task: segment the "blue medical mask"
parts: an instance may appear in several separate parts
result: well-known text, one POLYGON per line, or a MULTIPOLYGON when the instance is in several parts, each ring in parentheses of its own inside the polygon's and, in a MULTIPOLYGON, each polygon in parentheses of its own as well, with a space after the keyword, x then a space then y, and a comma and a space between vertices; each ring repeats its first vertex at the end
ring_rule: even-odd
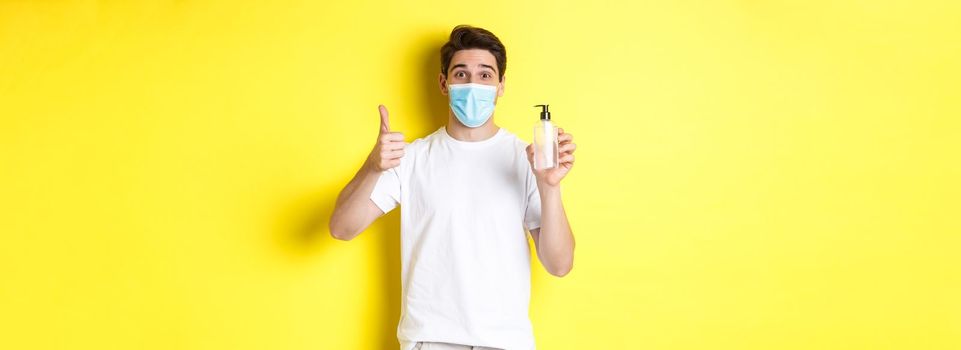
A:
POLYGON ((475 128, 481 126, 490 118, 494 111, 497 86, 472 83, 466 84, 454 84, 448 85, 450 100, 450 107, 457 119, 463 124, 468 127, 475 128))

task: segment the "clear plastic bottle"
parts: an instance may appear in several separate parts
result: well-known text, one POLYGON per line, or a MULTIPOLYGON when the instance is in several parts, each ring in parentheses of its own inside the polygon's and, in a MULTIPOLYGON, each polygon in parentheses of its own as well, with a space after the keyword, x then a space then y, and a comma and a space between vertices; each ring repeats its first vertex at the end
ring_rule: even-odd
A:
POLYGON ((556 167, 558 164, 558 153, 557 128, 552 124, 549 109, 549 105, 535 105, 535 107, 541 107, 540 120, 538 124, 534 127, 534 136, 533 140, 534 154, 534 170, 547 169, 556 167))

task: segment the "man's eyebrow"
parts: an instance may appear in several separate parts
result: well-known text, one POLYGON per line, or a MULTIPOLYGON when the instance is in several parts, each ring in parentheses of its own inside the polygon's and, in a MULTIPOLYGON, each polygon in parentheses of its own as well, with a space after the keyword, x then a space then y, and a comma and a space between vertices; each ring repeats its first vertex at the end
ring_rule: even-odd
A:
MULTIPOLYGON (((449 68, 452 70, 459 68, 467 68, 467 65, 462 63, 461 64, 457 64, 449 68)), ((485 64, 478 65, 484 68, 487 68, 495 72, 496 72, 496 70, 493 66, 485 64)))

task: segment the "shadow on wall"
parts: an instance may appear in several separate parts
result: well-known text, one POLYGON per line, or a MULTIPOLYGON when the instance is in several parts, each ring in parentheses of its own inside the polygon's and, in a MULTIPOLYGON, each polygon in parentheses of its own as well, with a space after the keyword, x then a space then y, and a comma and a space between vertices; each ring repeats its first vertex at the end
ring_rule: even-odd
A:
POLYGON ((425 136, 430 133, 447 124, 449 116, 449 109, 447 97, 440 92, 439 75, 441 71, 440 54, 440 49, 447 40, 450 28, 444 28, 439 30, 429 31, 427 36, 416 42, 424 44, 417 47, 415 53, 421 65, 418 73, 419 81, 413 82, 419 86, 421 104, 418 111, 420 115, 425 116, 428 129, 424 135, 409 135, 415 137, 425 136))
MULTIPOLYGON (((291 204, 295 215, 295 223, 283 223, 281 227, 288 227, 290 231, 283 234, 281 244, 286 252, 297 258, 307 258, 322 254, 328 249, 334 249, 334 241, 329 232, 329 220, 335 204, 336 196, 354 174, 352 170, 347 176, 337 179, 331 184, 324 184, 322 190, 307 195, 291 204)), ((397 326, 400 316, 401 281, 400 256, 400 214, 398 209, 378 218, 362 235, 372 235, 381 257, 383 264, 380 268, 383 290, 380 297, 387 307, 379 317, 375 317, 381 324, 376 325, 378 337, 376 349, 397 349, 399 345, 396 334, 397 326)), ((438 79, 440 68, 439 50, 447 38, 449 28, 427 31, 422 38, 412 38, 412 53, 420 64, 417 76, 419 81, 410 82, 422 94, 416 113, 427 119, 422 122, 429 128, 421 135, 409 135, 411 139, 421 137, 446 124, 448 120, 447 98, 440 93, 438 79)), ((359 327, 368 328, 375 320, 367 320, 359 327)), ((361 164, 363 160, 357 160, 356 164, 361 164)))
MULTIPOLYGON (((384 287, 380 295, 382 305, 386 305, 382 315, 374 316, 356 327, 368 329, 373 324, 378 335, 376 349, 395 349, 399 347, 396 335, 396 329, 400 314, 400 215, 397 209, 377 219, 377 220, 354 240, 363 239, 371 239, 375 241, 382 264, 379 268, 381 283, 384 287)), ((329 249, 337 249, 337 243, 329 231, 329 220, 338 194, 341 188, 349 182, 350 178, 346 177, 339 180, 335 187, 306 196, 292 205, 294 209, 287 213, 286 218, 294 217, 296 222, 284 224, 290 229, 283 235, 281 244, 287 254, 296 260, 306 260, 323 254, 329 249), (296 216, 290 215, 291 212, 300 213, 296 216)), ((355 242, 342 242, 348 245, 355 242)))

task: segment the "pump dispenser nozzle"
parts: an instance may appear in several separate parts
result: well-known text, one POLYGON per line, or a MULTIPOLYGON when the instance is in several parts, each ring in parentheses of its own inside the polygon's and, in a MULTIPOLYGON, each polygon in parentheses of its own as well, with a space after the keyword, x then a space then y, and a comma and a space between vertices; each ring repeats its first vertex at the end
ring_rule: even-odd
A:
POLYGON ((540 114, 540 119, 543 120, 550 120, 551 118, 549 110, 549 105, 543 104, 545 105, 536 105, 533 107, 541 107, 542 109, 541 113, 540 114))

